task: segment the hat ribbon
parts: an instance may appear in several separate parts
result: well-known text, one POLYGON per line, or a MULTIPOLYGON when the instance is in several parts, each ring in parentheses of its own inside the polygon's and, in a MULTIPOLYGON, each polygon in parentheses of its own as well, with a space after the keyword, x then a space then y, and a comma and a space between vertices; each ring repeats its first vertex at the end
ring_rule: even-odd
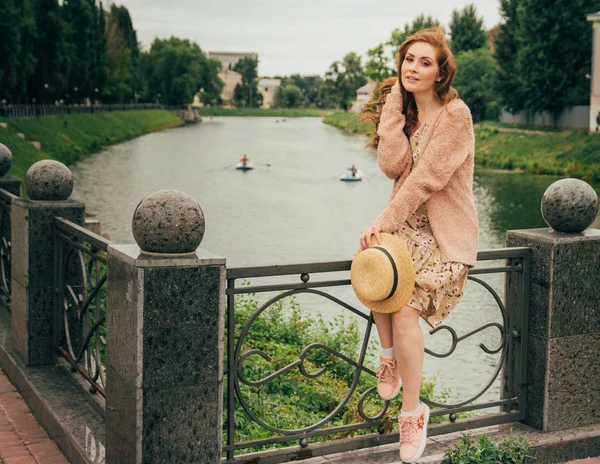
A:
POLYGON ((388 258, 392 266, 393 274, 394 279, 393 282, 392 288, 390 293, 383 301, 387 300, 393 296, 397 288, 398 280, 398 273, 397 268, 392 256, 391 255, 385 248, 376 246, 377 247, 371 247, 373 248, 382 251, 388 258))

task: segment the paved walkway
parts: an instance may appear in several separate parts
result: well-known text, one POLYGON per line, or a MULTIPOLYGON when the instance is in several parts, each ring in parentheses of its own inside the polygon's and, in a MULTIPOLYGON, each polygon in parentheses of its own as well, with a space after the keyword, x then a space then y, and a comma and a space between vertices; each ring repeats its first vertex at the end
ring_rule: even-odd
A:
POLYGON ((54 443, 41 428, 31 413, 27 405, 0 368, 0 464, 68 464, 67 460, 54 443))

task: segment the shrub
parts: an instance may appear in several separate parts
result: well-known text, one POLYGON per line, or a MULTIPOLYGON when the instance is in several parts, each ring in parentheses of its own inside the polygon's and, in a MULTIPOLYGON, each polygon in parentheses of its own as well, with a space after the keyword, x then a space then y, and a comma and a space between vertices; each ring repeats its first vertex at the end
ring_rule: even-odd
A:
POLYGON ((480 436, 475 440, 471 435, 463 435, 459 443, 455 445, 452 449, 446 451, 446 455, 442 464, 527 464, 533 462, 531 454, 531 445, 525 438, 521 437, 515 438, 509 437, 498 443, 493 442, 490 438, 485 435, 480 436))

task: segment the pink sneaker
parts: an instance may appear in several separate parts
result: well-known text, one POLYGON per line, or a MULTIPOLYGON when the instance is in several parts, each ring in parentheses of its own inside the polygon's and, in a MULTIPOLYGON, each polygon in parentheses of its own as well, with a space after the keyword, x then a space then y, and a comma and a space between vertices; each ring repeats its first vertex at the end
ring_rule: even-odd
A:
POLYGON ((395 358, 387 358, 380 355, 380 366, 376 375, 378 379, 378 392, 381 398, 385 400, 391 400, 397 396, 401 387, 400 376, 399 377, 397 362, 395 358))
POLYGON ((427 433, 427 426, 430 414, 430 408, 425 404, 420 405, 421 413, 414 415, 402 415, 398 416, 400 435, 400 460, 406 463, 413 463, 422 456, 424 450, 426 445, 427 433))

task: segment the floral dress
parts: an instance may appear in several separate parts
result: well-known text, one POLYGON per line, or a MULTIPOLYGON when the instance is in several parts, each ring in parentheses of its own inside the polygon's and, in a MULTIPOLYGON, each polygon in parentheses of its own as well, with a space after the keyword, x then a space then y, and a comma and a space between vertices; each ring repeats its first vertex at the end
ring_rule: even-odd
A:
MULTIPOLYGON (((462 297, 464 288, 466 284, 469 266, 456 262, 442 262, 439 246, 434 236, 427 216, 426 205, 422 204, 406 221, 399 231, 394 232, 404 243, 412 257, 416 273, 416 283, 412 296, 407 305, 422 312, 421 317, 433 328, 438 327, 456 306, 462 297)), ((423 139, 423 133, 429 128, 426 122, 410 138, 410 145, 412 150, 413 168, 418 162, 419 146, 423 139)))

